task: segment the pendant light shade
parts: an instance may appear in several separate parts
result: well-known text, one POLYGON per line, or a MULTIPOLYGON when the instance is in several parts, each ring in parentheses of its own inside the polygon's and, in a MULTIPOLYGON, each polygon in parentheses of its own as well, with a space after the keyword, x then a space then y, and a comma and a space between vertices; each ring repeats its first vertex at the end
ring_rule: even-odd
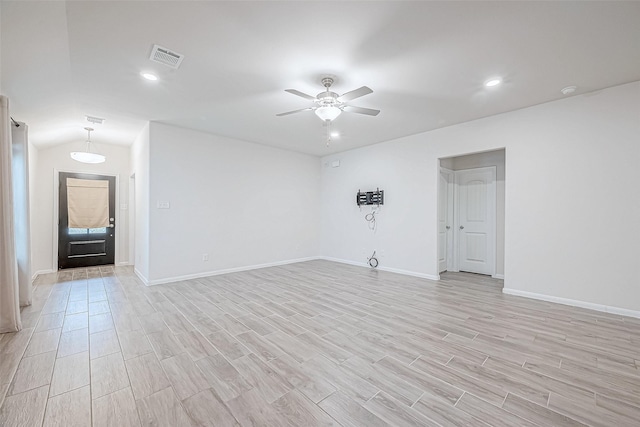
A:
POLYGON ((342 110, 335 106, 323 106, 315 109, 315 114, 324 121, 328 120, 330 121, 335 119, 341 114, 342 110))
POLYGON ((102 163, 106 161, 106 157, 103 155, 97 153, 91 152, 91 148, 90 133, 95 129, 88 127, 84 128, 88 133, 86 144, 86 151, 76 151, 70 153, 70 157, 75 160, 84 163, 93 164, 102 163))

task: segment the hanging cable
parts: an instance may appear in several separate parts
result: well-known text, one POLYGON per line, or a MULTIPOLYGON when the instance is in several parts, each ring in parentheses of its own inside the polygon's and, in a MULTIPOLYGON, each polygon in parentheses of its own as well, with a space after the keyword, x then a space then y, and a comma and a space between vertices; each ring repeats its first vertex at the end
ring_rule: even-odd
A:
POLYGON ((375 268, 379 265, 378 260, 376 257, 376 251, 374 251, 371 257, 368 258, 368 264, 373 268, 375 268))
POLYGON ((365 219, 368 223, 368 225, 369 229, 375 232, 377 228, 376 219, 376 214, 377 214, 379 210, 379 205, 378 207, 372 208, 371 212, 365 215, 365 219))

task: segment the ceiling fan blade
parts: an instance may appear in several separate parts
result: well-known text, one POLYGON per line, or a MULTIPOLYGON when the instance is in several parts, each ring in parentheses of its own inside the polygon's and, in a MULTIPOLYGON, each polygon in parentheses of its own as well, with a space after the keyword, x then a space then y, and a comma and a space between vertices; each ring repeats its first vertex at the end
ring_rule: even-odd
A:
POLYGON ((310 107, 308 108, 300 109, 287 112, 276 114, 276 116, 284 116, 300 112, 314 109, 310 107))
POLYGON ((352 106, 345 106, 343 111, 368 115, 373 116, 377 116, 380 112, 380 110, 371 109, 367 108, 352 106))
POLYGON ((313 100, 315 101, 316 99, 317 98, 294 89, 285 89, 286 92, 302 97, 306 99, 313 100))
POLYGON ((373 92, 370 88, 366 86, 362 86, 362 87, 346 93, 338 97, 338 101, 343 102, 349 101, 365 95, 369 94, 373 92))

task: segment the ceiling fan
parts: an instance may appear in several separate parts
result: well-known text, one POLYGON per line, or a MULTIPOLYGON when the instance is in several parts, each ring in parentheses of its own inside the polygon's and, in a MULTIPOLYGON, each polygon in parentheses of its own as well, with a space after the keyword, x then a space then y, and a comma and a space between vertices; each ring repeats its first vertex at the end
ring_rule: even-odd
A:
POLYGON ((317 116, 324 121, 331 121, 338 117, 343 111, 375 116, 379 114, 379 110, 372 109, 347 105, 347 102, 373 92, 369 87, 363 86, 359 88, 341 95, 331 91, 330 88, 334 82, 334 79, 330 77, 324 77, 321 81, 326 90, 314 97, 294 89, 286 89, 285 91, 309 100, 313 101, 314 105, 310 107, 277 114, 277 116, 284 116, 308 110, 314 111, 317 116))

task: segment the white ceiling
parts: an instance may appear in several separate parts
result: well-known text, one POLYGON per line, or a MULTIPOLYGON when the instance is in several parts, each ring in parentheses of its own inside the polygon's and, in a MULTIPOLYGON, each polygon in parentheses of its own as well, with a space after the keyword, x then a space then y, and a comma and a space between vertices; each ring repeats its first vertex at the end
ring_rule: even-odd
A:
POLYGON ((157 121, 321 156, 562 98, 560 88, 577 84, 579 94, 640 79, 640 2, 425 2, 379 1, 211 2, 1 1, 1 90, 10 97, 12 117, 29 123, 31 140, 39 147, 84 139, 85 114, 107 118, 105 124, 97 127, 91 139, 99 143, 130 144, 148 120, 157 121), (325 144, 323 123, 310 111, 279 118, 275 114, 309 106, 310 102, 283 91, 289 87, 314 95, 321 91, 320 78, 328 74, 338 76, 333 89, 340 94, 367 84, 375 92, 351 102, 355 105, 382 110, 377 118, 345 112, 332 125, 342 135, 327 148, 325 144), (181 67, 176 71, 147 59, 154 43, 186 55, 181 67), (502 76, 505 84, 493 89, 484 88, 482 83, 492 76, 502 76), (144 81, 138 73, 150 69, 160 77, 159 83, 144 81))

